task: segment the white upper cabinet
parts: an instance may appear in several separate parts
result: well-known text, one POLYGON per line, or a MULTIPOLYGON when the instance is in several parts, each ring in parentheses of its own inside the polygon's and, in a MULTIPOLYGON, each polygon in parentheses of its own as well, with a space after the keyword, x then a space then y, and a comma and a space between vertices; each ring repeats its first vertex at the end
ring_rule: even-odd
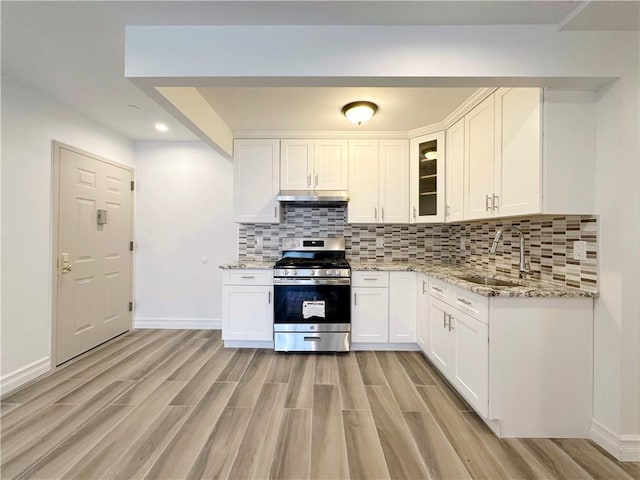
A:
POLYGON ((443 222, 445 218, 445 139, 444 131, 411 139, 410 144, 410 223, 426 223, 443 222))
POLYGON ((381 222, 386 223, 409 223, 409 145, 407 140, 379 140, 379 202, 381 210, 381 222))
POLYGON ((538 213, 541 209, 541 91, 537 88, 499 88, 495 94, 495 151, 494 196, 492 203, 494 214, 504 216, 538 213))
POLYGON ((285 190, 348 190, 348 140, 306 139, 282 139, 280 189, 285 190))
POLYGON ((595 101, 593 92, 531 88, 499 88, 464 116, 464 128, 456 124, 447 131, 447 200, 449 208, 448 221, 470 220, 496 216, 517 216, 533 214, 589 214, 595 211, 593 190, 595 170, 595 101), (464 211, 461 219, 456 208, 459 198, 456 187, 462 181, 464 185, 463 196, 464 211), (459 172, 458 157, 460 138, 464 138, 464 172, 459 172))
POLYGON ((409 215, 409 169, 408 142, 404 140, 349 140, 349 188, 350 200, 348 206, 348 223, 407 223, 409 215))
POLYGON ((276 196, 279 190, 280 168, 280 141, 276 139, 243 139, 234 141, 234 221, 240 223, 279 223, 279 204, 276 200, 276 196))
POLYGON ((464 216, 464 174, 465 124, 464 119, 461 119, 446 131, 446 205, 445 209, 446 217, 446 221, 454 222, 463 220, 464 216))
POLYGON ((281 176, 280 181, 281 189, 286 190, 305 190, 312 189, 314 160, 314 140, 300 139, 282 139, 281 144, 280 171, 281 176))
POLYGON ((494 171, 494 135, 495 129, 494 98, 492 94, 465 116, 464 121, 465 144, 464 165, 464 218, 484 218, 492 215, 494 171))

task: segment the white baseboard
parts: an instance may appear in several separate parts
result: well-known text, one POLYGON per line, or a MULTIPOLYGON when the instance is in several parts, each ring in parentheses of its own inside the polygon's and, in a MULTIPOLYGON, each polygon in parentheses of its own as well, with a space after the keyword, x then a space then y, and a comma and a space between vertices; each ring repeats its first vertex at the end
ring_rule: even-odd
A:
POLYGON ((233 340, 224 340, 224 348, 248 348, 269 349, 273 349, 274 345, 273 341, 255 341, 233 340))
POLYGON ((205 330, 216 329, 221 329, 222 323, 222 319, 206 318, 136 318, 134 321, 134 328, 143 329, 201 329, 205 330))
POLYGON ((640 435, 621 435, 619 436, 600 423, 592 419, 591 434, 591 439, 601 447, 620 461, 631 461, 636 462, 640 461, 640 435))
POLYGON ((3 395, 15 389, 33 379, 50 371, 51 367, 50 362, 50 357, 45 357, 16 370, 4 376, 0 379, 0 394, 3 395))
POLYGON ((421 351, 416 343, 370 343, 352 342, 351 346, 351 350, 356 351, 364 350, 365 351, 421 351))

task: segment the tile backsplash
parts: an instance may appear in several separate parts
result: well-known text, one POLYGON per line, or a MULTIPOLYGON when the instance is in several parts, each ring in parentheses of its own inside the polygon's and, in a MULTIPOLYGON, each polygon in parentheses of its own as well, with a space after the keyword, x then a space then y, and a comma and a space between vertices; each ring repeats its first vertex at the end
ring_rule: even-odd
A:
POLYGON ((509 229, 505 232, 495 255, 488 253, 496 230, 502 226, 516 226, 524 232, 526 258, 530 261, 531 277, 558 285, 577 287, 592 291, 597 290, 597 245, 598 225, 596 216, 537 216, 512 219, 495 219, 454 224, 388 225, 347 225, 345 207, 318 207, 284 206, 281 224, 242 224, 239 229, 239 259, 274 261, 281 256, 280 247, 282 237, 325 237, 344 236, 346 240, 347 256, 350 260, 361 262, 416 262, 450 263, 480 268, 490 272, 518 276, 519 240, 509 229), (573 260, 573 241, 581 240, 587 242, 587 260, 573 260))

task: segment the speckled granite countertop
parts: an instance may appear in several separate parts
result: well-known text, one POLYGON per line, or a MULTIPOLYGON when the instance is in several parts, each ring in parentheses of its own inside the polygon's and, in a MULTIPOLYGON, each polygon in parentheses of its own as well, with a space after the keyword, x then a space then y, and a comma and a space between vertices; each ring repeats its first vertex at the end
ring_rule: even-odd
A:
POLYGON ((450 284, 483 296, 522 297, 597 297, 598 293, 585 290, 548 284, 535 280, 529 280, 523 281, 499 275, 488 274, 487 277, 519 283, 519 286, 508 287, 479 285, 459 278, 461 276, 471 275, 476 276, 486 276, 482 272, 476 269, 452 265, 413 263, 406 262, 390 263, 369 263, 349 262, 353 271, 414 271, 424 273, 450 284))
MULTIPOLYGON (((512 281, 521 285, 513 287, 502 287, 479 285, 459 278, 460 276, 469 275, 484 276, 479 270, 454 265, 401 262, 393 263, 364 263, 349 261, 353 271, 414 271, 424 273, 447 283, 483 296, 520 297, 597 297, 598 293, 590 291, 548 284, 535 280, 523 281, 499 275, 486 275, 492 278, 512 281)), ((275 262, 263 262, 244 260, 239 260, 234 262, 218 266, 222 269, 227 270, 242 269, 272 269, 275 262)))
POLYGON ((264 262, 245 260, 240 260, 226 264, 220 265, 219 268, 225 270, 250 269, 256 269, 254 270, 263 269, 272 269, 275 262, 264 262))

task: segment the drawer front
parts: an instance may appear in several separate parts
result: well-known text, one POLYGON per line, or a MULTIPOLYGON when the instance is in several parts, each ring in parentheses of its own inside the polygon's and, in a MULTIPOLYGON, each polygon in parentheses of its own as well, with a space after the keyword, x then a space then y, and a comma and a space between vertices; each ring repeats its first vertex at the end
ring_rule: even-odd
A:
POLYGON ((388 287, 389 283, 389 272, 367 271, 353 271, 352 274, 352 279, 351 279, 353 287, 388 287))
POLYGON ((435 279, 431 278, 429 280, 429 286, 428 290, 430 295, 440 299, 447 302, 450 295, 449 291, 451 287, 445 283, 435 279))
POLYGON ((223 273, 223 285, 273 285, 273 270, 230 270, 223 273))
POLYGON ((489 306, 487 297, 480 296, 464 290, 455 287, 451 289, 448 303, 459 310, 484 323, 488 323, 488 312, 489 306))

